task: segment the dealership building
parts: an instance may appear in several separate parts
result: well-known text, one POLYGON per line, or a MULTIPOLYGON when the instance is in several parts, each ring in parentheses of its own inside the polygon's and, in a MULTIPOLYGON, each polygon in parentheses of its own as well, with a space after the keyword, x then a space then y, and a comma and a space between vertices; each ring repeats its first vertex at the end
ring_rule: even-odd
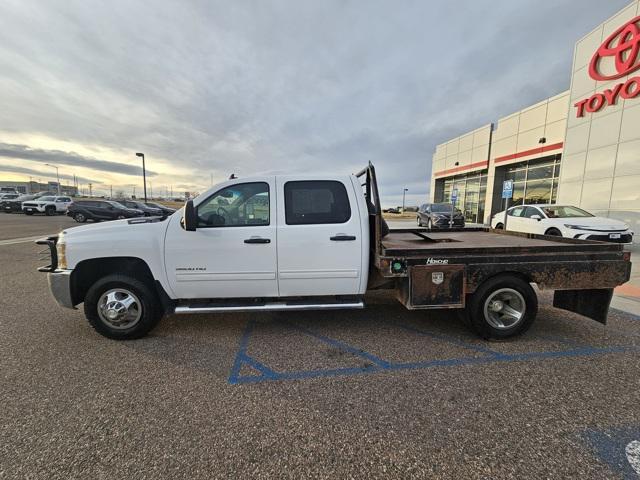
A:
POLYGON ((575 45, 570 88, 564 92, 439 145, 433 155, 430 196, 432 202, 450 202, 453 189, 457 191, 456 206, 462 210, 468 222, 489 223, 492 215, 504 209, 505 204, 501 194, 503 181, 511 179, 514 187, 512 203, 561 203, 579 206, 595 214, 626 221, 636 232, 640 232, 640 0, 636 0, 582 38, 575 45))

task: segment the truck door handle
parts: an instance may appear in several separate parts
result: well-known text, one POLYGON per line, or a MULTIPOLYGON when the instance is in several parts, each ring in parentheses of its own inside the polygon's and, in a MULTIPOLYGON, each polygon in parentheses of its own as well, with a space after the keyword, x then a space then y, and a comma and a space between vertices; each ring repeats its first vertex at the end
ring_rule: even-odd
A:
POLYGON ((244 240, 244 243, 249 244, 267 244, 271 242, 270 238, 252 237, 244 240))
POLYGON ((356 236, 340 234, 334 236, 330 237, 331 242, 332 241, 354 241, 356 240, 356 236))

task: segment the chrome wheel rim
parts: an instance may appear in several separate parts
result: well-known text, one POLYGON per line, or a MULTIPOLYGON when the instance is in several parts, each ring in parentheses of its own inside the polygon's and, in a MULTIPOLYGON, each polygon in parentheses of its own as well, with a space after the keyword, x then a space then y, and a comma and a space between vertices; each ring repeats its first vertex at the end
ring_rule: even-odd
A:
POLYGON ((493 327, 500 330, 504 330, 512 328, 521 322, 524 318, 526 311, 526 303, 522 294, 516 290, 509 288, 502 288, 489 295, 484 304, 484 313, 486 321, 493 327))
POLYGON ((100 318, 105 324, 111 328, 120 330, 130 328, 136 325, 140 320, 142 316, 142 305, 138 298, 131 292, 125 289, 118 288, 116 289, 111 289, 102 294, 98 302, 98 314, 100 318))

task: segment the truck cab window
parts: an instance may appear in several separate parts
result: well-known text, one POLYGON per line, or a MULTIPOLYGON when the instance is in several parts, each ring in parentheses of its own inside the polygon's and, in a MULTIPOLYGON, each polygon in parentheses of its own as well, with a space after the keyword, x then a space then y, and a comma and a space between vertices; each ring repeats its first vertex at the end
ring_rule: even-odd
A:
POLYGON ((269 197, 269 187, 267 183, 261 182, 254 182, 250 183, 236 184, 225 188, 215 193, 197 207, 198 228, 215 227, 256 226, 270 225, 269 211, 270 206, 269 197))
POLYGON ((334 224, 346 223, 351 217, 350 204, 345 186, 341 182, 335 181, 289 181, 284 186, 286 224, 291 225, 318 224, 334 224))

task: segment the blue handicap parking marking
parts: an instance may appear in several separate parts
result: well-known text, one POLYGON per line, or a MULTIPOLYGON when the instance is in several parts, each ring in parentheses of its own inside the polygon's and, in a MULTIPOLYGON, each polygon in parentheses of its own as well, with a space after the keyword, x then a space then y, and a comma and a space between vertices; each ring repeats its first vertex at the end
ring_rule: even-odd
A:
MULTIPOLYGON (((496 350, 506 344, 496 344, 495 348, 489 348, 491 344, 472 343, 452 335, 434 332, 399 321, 386 322, 394 327, 431 340, 436 344, 469 351, 468 355, 462 351, 455 357, 419 359, 408 361, 392 361, 341 340, 319 333, 316 328, 302 326, 294 321, 278 320, 274 322, 261 323, 254 320, 249 320, 244 330, 228 380, 232 384, 258 383, 265 381, 299 380, 311 378, 347 376, 379 372, 409 370, 479 364, 590 356, 624 352, 632 350, 638 351, 638 346, 620 346, 594 347, 558 337, 541 336, 529 337, 533 340, 545 340, 561 345, 562 349, 552 350, 539 350, 505 353, 496 350), (250 343, 260 328, 267 330, 275 326, 288 331, 300 333, 316 340, 318 345, 324 345, 360 360, 357 365, 334 366, 323 368, 309 367, 302 369, 283 367, 275 368, 254 357, 259 354, 260 345, 257 340, 251 349, 258 349, 258 353, 249 354, 250 343)), ((300 356, 305 357, 304 349, 300 349, 300 356)))
POLYGON ((598 458, 610 467, 614 471, 622 474, 624 479, 632 479, 637 480, 640 476, 640 425, 620 427, 604 430, 591 429, 584 432, 585 441, 589 444, 598 458))

